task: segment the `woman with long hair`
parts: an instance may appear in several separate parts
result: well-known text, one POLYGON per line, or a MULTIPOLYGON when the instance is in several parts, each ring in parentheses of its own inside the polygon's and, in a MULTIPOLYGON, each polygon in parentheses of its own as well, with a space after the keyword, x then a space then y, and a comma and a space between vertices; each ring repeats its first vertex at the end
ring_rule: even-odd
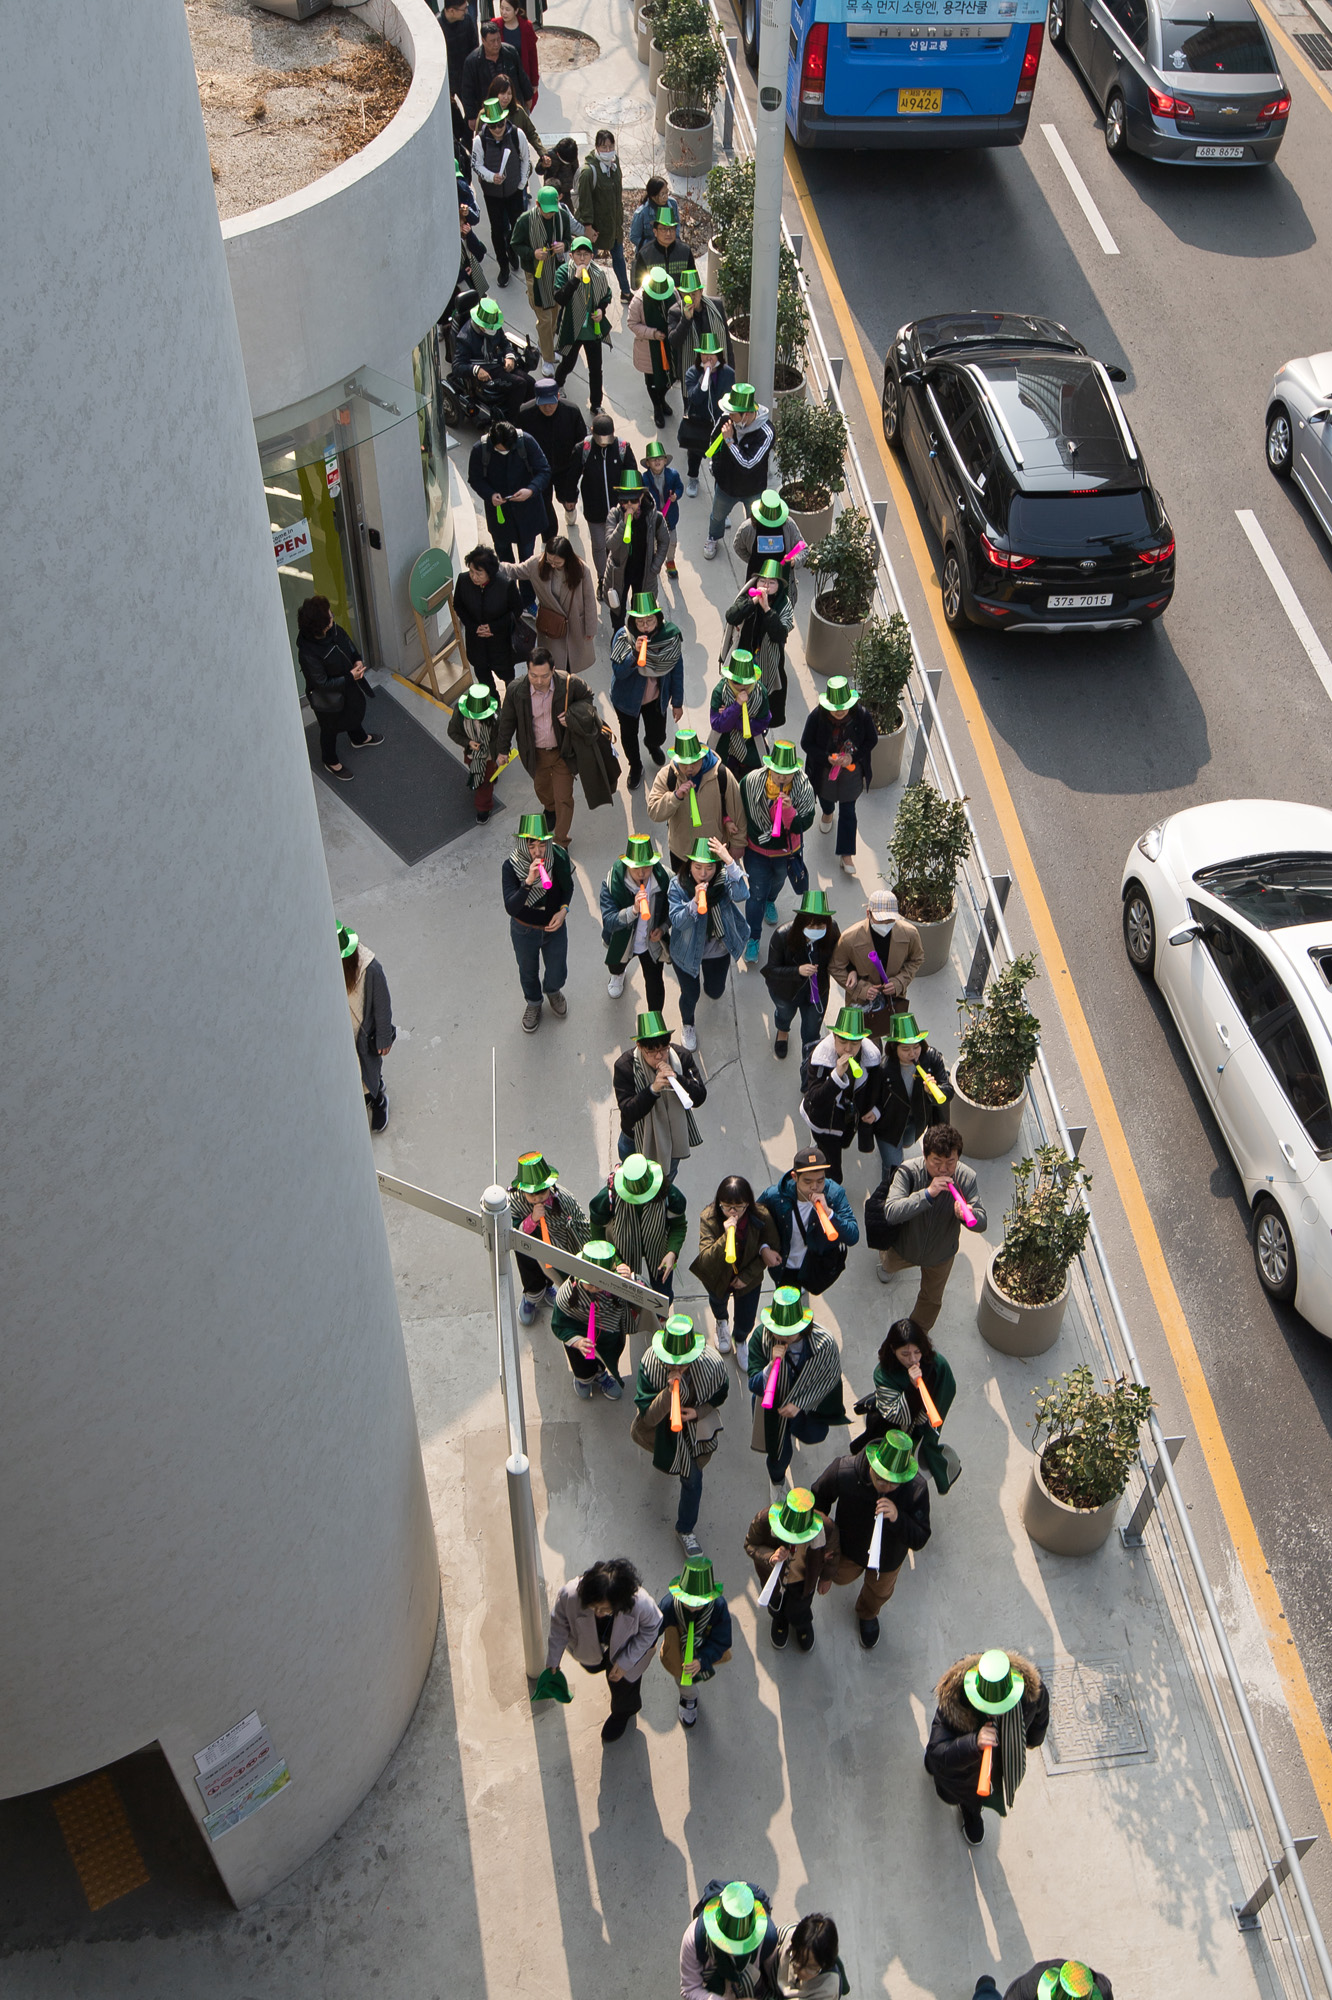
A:
POLYGON ((531 586, 536 595, 536 626, 539 637, 550 651, 554 669, 586 675, 595 666, 598 613, 594 580, 590 567, 581 560, 567 536, 558 536, 524 562, 506 567, 513 577, 531 586))
POLYGON ((743 905, 749 889, 745 875, 721 841, 698 839, 688 856, 678 862, 669 888, 668 903, 671 931, 671 958, 679 982, 683 1048, 696 1050, 695 1013, 701 989, 713 1000, 719 1000, 725 992, 731 962, 743 954, 748 934, 743 905))
POLYGON ((784 1060, 788 1052, 790 1025, 799 1011, 802 1051, 806 1057, 821 1037, 825 1013, 832 988, 830 963, 841 935, 824 890, 809 890, 802 898, 795 918, 771 932, 767 959, 761 971, 772 1000, 775 1029, 774 1054, 784 1060))
POLYGON ((927 1409, 922 1388, 929 1397, 940 1420, 945 1419, 956 1395, 956 1382, 947 1360, 935 1349, 930 1334, 909 1317, 892 1323, 879 1350, 872 1392, 855 1405, 856 1413, 865 1417, 865 1429, 850 1447, 855 1452, 893 1428, 909 1433, 921 1467, 930 1473, 941 1495, 960 1477, 961 1462, 953 1448, 940 1443, 942 1423, 936 1427, 927 1409))
POLYGON ((702 1210, 699 1220, 699 1253, 689 1268, 706 1287, 714 1320, 718 1350, 724 1354, 732 1351, 731 1313, 734 1318, 734 1346, 744 1369, 746 1342, 753 1327, 766 1271, 781 1262, 777 1228, 768 1210, 756 1200, 750 1181, 734 1174, 722 1180, 711 1203, 702 1210))

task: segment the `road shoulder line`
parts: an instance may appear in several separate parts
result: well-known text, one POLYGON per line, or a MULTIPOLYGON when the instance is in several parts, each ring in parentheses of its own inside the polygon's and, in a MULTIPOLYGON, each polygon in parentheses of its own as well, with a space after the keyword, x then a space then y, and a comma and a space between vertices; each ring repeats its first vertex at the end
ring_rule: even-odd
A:
POLYGON ((1262 566, 1288 620, 1326 692, 1332 697, 1332 662, 1274 550, 1252 510, 1236 509, 1236 518, 1262 566))

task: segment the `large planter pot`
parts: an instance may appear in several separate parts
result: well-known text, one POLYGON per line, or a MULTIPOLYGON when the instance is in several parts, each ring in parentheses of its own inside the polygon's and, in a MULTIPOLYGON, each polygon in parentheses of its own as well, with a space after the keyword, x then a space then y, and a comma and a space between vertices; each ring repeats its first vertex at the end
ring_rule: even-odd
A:
POLYGON ((639 61, 645 65, 649 63, 651 33, 651 16, 640 10, 636 20, 637 53, 639 61))
POLYGON ((649 45, 649 71, 648 80, 649 90, 655 93, 668 53, 656 39, 651 39, 649 45))
POLYGON ((939 971, 948 963, 958 907, 955 902, 947 917, 938 921, 926 921, 910 918, 921 939, 924 957, 918 976, 926 976, 939 971))
POLYGON ((1058 1298, 1046 1305, 1025 1305, 1011 1299, 996 1285, 993 1275, 994 1262, 1000 1251, 996 1248, 988 1261, 977 1308, 977 1326, 988 1344, 1008 1355, 1025 1358, 1042 1354, 1054 1345, 1059 1335, 1069 1293, 1069 1282, 1067 1277, 1058 1298))
POLYGON ((656 132, 661 136, 665 135, 667 128, 667 117, 674 104, 674 94, 659 77, 655 87, 655 112, 654 123, 656 132))
POLYGON ((1035 1455, 1022 1505, 1023 1523, 1031 1539, 1047 1551, 1060 1555, 1079 1556, 1093 1553, 1104 1545, 1112 1531, 1122 1495, 1094 1509, 1074 1508, 1049 1493, 1042 1475, 1040 1457, 1035 1455))
POLYGON ((705 292, 714 298, 718 294, 719 276, 722 250, 715 237, 707 244, 704 260, 703 279, 705 292))
POLYGON ((840 624, 824 618, 815 604, 811 606, 806 651, 806 662, 811 671, 826 676, 845 674, 848 670, 852 651, 863 629, 862 623, 840 624))
POLYGON ((678 122, 679 115, 673 109, 667 116, 665 134, 665 163, 667 172, 691 180, 699 178, 710 170, 713 158, 714 128, 710 117, 705 124, 689 126, 678 122))
POLYGON ((954 1070, 952 1078, 955 1093, 950 1111, 950 1121, 963 1136, 965 1153, 968 1158, 993 1159, 1011 1153, 1018 1143, 1026 1095, 1025 1090, 1008 1105, 996 1107, 980 1105, 969 1099, 958 1084, 954 1070))
POLYGON ((732 333, 733 363, 736 382, 748 381, 749 355, 749 341, 732 333))
POLYGON ((814 511, 801 511, 794 507, 790 507, 790 518, 796 524, 801 538, 812 547, 831 531, 834 515, 834 505, 831 498, 826 506, 814 511))
POLYGON ((807 379, 802 369, 799 373, 799 380, 789 387, 779 388, 775 387, 773 399, 774 407, 784 401, 790 399, 804 400, 807 392, 807 379))
POLYGON ((885 787, 897 781, 900 775, 906 735, 905 717, 894 731, 880 734, 871 756, 870 789, 885 787))

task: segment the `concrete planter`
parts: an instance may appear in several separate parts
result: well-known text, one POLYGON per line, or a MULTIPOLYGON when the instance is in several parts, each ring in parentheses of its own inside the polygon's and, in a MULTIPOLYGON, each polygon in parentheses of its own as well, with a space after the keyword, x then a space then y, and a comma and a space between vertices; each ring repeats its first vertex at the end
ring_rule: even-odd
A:
POLYGON ((815 604, 811 606, 809 628, 806 644, 806 662, 811 671, 824 676, 847 674, 852 651, 863 629, 863 623, 841 624, 824 618, 815 604))
POLYGON ((1103 1546, 1111 1534, 1122 1495, 1094 1509, 1075 1508, 1054 1497, 1045 1485, 1039 1455, 1035 1455, 1022 1505, 1022 1520, 1030 1538, 1047 1551, 1060 1555, 1079 1556, 1091 1554, 1103 1546))
POLYGON ((955 1069, 951 1074, 955 1092, 949 1119, 963 1136, 967 1158, 994 1159, 1012 1152, 1019 1140, 1022 1115, 1026 1102, 1026 1088, 1008 1105, 996 1107, 978 1105, 970 1100, 958 1084, 955 1069))
POLYGON ((654 37, 649 43, 649 69, 648 80, 649 90, 655 94, 668 52, 654 37))
POLYGON ((733 364, 736 382, 748 381, 749 355, 749 340, 736 335, 732 331, 731 336, 733 351, 733 364))
POLYGON ((919 976, 926 976, 939 971, 948 963, 958 907, 956 902, 944 920, 926 922, 910 917, 922 940, 924 957, 919 976))
POLYGON ((667 117, 673 107, 675 94, 668 88, 659 76, 655 86, 655 102, 654 127, 659 136, 665 136, 667 128, 667 117))
POLYGON ((904 719, 893 732, 880 733, 871 756, 870 789, 885 787, 897 781, 900 775, 906 734, 906 723, 904 719))
POLYGON ((802 369, 797 383, 787 388, 775 388, 773 400, 775 406, 788 399, 805 399, 807 388, 807 379, 802 369))
POLYGON ((708 243, 705 253, 703 275, 705 293, 714 297, 718 295, 719 274, 722 252, 717 240, 713 239, 708 243))
MULTIPOLYGON (((667 172, 691 180, 698 179, 710 170, 713 160, 714 129, 711 117, 702 125, 686 125, 678 122, 679 116, 672 108, 667 117, 665 131, 665 162, 667 172)), ((659 86, 659 99, 663 92, 659 86)))
POLYGON ((651 34, 651 16, 641 9, 636 18, 637 55, 640 62, 647 66, 649 61, 651 34))
POLYGON ((1000 1254, 998 1248, 992 1253, 987 1265, 977 1309, 977 1326, 988 1344, 1008 1355, 1025 1358, 1042 1354, 1053 1346, 1059 1335, 1069 1293, 1068 1277, 1056 1300, 1044 1305, 1026 1305, 1010 1299, 996 1284, 993 1274, 994 1260, 1000 1254))
POLYGON ((812 547, 825 537, 831 531, 834 515, 834 506, 831 498, 826 506, 814 511, 806 512, 790 507, 790 518, 796 524, 801 538, 812 547))

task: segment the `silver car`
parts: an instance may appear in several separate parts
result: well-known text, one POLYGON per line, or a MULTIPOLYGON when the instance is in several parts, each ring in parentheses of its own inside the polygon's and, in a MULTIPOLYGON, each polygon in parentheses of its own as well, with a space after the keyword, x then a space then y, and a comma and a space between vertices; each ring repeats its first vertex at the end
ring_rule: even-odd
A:
POLYGON ((1327 533, 1332 537, 1332 351, 1289 361, 1275 375, 1266 406, 1266 454, 1269 467, 1278 478, 1295 478, 1327 533))
POLYGON ((1048 27, 1051 42, 1066 48, 1083 73, 1104 115, 1105 146, 1114 157, 1132 151, 1167 163, 1238 166, 1267 163, 1274 159, 1286 130, 1291 101, 1263 27, 1249 0, 1049 0, 1048 27))

